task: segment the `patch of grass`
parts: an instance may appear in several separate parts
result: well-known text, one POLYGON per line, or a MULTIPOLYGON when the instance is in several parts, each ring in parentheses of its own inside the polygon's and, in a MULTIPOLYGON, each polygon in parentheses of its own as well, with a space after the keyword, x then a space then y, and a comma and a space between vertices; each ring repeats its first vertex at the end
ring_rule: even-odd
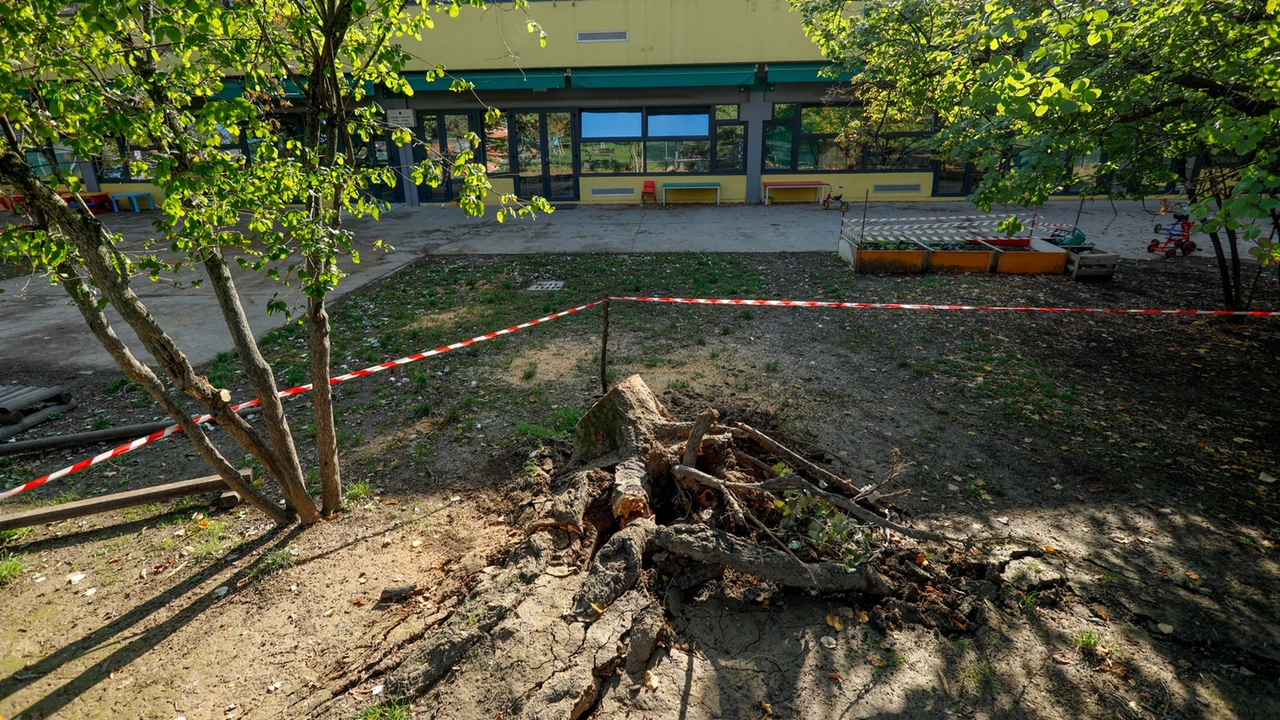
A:
POLYGON ((347 502, 354 503, 360 502, 372 497, 374 493, 373 487, 367 481, 357 481, 347 484, 344 498, 347 502))
POLYGON ((1025 613, 1033 617, 1038 615, 1038 599, 1039 593, 1035 591, 1023 593, 1019 601, 1019 605, 1025 613))
POLYGON ((1102 636, 1097 630, 1091 628, 1078 631, 1075 641, 1077 649, 1086 656, 1093 656, 1102 642, 1102 636))
POLYGON ((690 383, 684 380, 673 380, 667 383, 667 390, 685 390, 690 388, 690 383))
POLYGON ((20 528, 8 529, 0 531, 0 545, 9 544, 17 544, 32 532, 32 528, 28 527, 20 528))
POLYGON ((532 380, 537 375, 538 369, 538 364, 535 362, 529 362, 522 373, 522 379, 526 381, 532 380))
POLYGON ((429 403, 417 403, 410 408, 410 417, 416 420, 427 418, 433 413, 433 406, 429 403))
POLYGON ((105 393, 110 395, 118 393, 131 386, 131 381, 126 378, 114 378, 106 383, 105 393))
POLYGON ((411 705, 405 701, 398 699, 394 700, 388 700, 364 709, 354 718, 358 720, 412 720, 411 705))
POLYGON ((91 422, 91 430, 103 430, 108 428, 111 423, 110 417, 103 415, 99 415, 91 422))
POLYGON ((258 580, 295 565, 295 561, 287 548, 281 548, 267 553, 250 573, 250 579, 258 580))
POLYGON ((988 662, 981 662, 961 667, 960 677, 963 684, 981 693, 986 694, 992 693, 996 688, 996 673, 994 667, 988 662))
POLYGON ((11 553, 0 556, 0 588, 12 582, 24 572, 25 568, 25 560, 20 556, 11 553))
POLYGON ((764 365, 764 371, 769 373, 773 373, 778 371, 779 367, 779 363, 776 361, 766 361, 764 365))

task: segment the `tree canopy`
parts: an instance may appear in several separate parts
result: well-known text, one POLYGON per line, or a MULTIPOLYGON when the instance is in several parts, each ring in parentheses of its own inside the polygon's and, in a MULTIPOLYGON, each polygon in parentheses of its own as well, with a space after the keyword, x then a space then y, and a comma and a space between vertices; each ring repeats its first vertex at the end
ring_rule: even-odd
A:
MULTIPOLYGON (((852 94, 871 126, 933 117, 937 130, 931 144, 938 157, 973 163, 979 179, 972 198, 983 208, 998 203, 1041 204, 1065 185, 1076 183, 1085 192, 1133 198, 1182 191, 1201 226, 1214 240, 1224 269, 1237 240, 1251 243, 1250 251, 1264 263, 1280 261, 1280 248, 1269 237, 1280 195, 1280 0, 1173 0, 1169 2, 1009 0, 790 0, 803 17, 806 31, 840 71, 855 70, 852 94)), ((1229 306, 1240 303, 1238 279, 1223 290, 1229 306)))

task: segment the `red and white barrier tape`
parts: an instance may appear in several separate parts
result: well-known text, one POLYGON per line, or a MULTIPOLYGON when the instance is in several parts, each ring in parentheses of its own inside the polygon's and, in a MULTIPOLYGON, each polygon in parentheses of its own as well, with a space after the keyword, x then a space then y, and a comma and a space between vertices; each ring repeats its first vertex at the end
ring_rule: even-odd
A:
POLYGON ((818 301, 690 298, 632 296, 610 296, 608 300, 684 304, 835 308, 840 309, 865 309, 983 311, 1082 313, 1214 316, 1273 317, 1280 317, 1280 311, 1175 310, 1107 308, 1011 306, 971 305, 944 305, 818 301))
MULTIPOLYGON (((427 358, 489 340, 591 308, 604 302, 600 300, 507 328, 468 339, 432 350, 418 353, 331 378, 330 385, 335 385, 343 382, 412 363, 427 358)), ((50 481, 58 479, 121 455, 179 432, 181 426, 173 425, 166 428, 81 461, 75 464, 0 493, 1 500, 26 492, 50 481)), ((289 397, 308 392, 314 387, 311 383, 278 392, 279 397, 289 397)), ((260 405, 260 399, 256 398, 230 407, 231 412, 260 405)), ((214 416, 206 414, 192 418, 198 424, 212 420, 214 416)))

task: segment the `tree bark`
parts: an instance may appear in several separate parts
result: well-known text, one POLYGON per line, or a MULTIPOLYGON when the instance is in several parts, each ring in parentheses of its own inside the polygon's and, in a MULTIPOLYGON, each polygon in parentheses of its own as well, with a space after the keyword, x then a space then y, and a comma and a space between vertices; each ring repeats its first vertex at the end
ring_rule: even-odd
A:
POLYGON ((266 514, 279 525, 287 525, 291 519, 290 515, 261 494, 256 488, 243 482, 241 474, 215 447, 199 425, 193 422, 190 416, 164 387, 159 378, 144 364, 137 359, 115 333, 108 320, 75 270, 69 263, 64 263, 57 271, 58 281, 71 298, 92 332, 128 378, 143 388, 183 430, 205 462, 213 468, 221 479, 251 504, 266 514))
POLYGON ((337 453, 336 432, 332 399, 332 391, 329 381, 331 366, 331 328, 324 298, 308 298, 309 352, 317 452, 322 492, 322 511, 326 516, 335 512, 341 507, 341 473, 337 453))
POLYGON ((306 493, 305 484, 296 448, 271 367, 263 357, 249 325, 227 264, 220 248, 212 248, 206 254, 204 265, 246 376, 259 398, 272 448, 277 456, 282 469, 288 476, 288 483, 283 477, 279 479, 288 505, 298 511, 305 524, 313 523, 314 503, 306 493))

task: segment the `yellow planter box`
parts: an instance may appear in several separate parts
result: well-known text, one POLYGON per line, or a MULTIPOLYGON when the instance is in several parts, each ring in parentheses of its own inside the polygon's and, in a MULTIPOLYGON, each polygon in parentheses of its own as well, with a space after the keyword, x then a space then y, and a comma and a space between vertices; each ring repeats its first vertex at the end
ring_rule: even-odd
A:
POLYGON ((925 250, 872 250, 858 249, 856 253, 855 270, 859 272, 876 273, 920 273, 924 272, 929 252, 925 250))
POLYGON ((1032 239, 1030 245, 1031 251, 1017 252, 1008 251, 1000 253, 996 270, 1001 273, 1016 274, 1063 274, 1067 260, 1067 251, 1052 244, 1038 239, 1032 239))
POLYGON ((935 272, 944 273, 985 273, 990 272, 994 263, 994 251, 935 250, 931 252, 930 269, 935 272))

